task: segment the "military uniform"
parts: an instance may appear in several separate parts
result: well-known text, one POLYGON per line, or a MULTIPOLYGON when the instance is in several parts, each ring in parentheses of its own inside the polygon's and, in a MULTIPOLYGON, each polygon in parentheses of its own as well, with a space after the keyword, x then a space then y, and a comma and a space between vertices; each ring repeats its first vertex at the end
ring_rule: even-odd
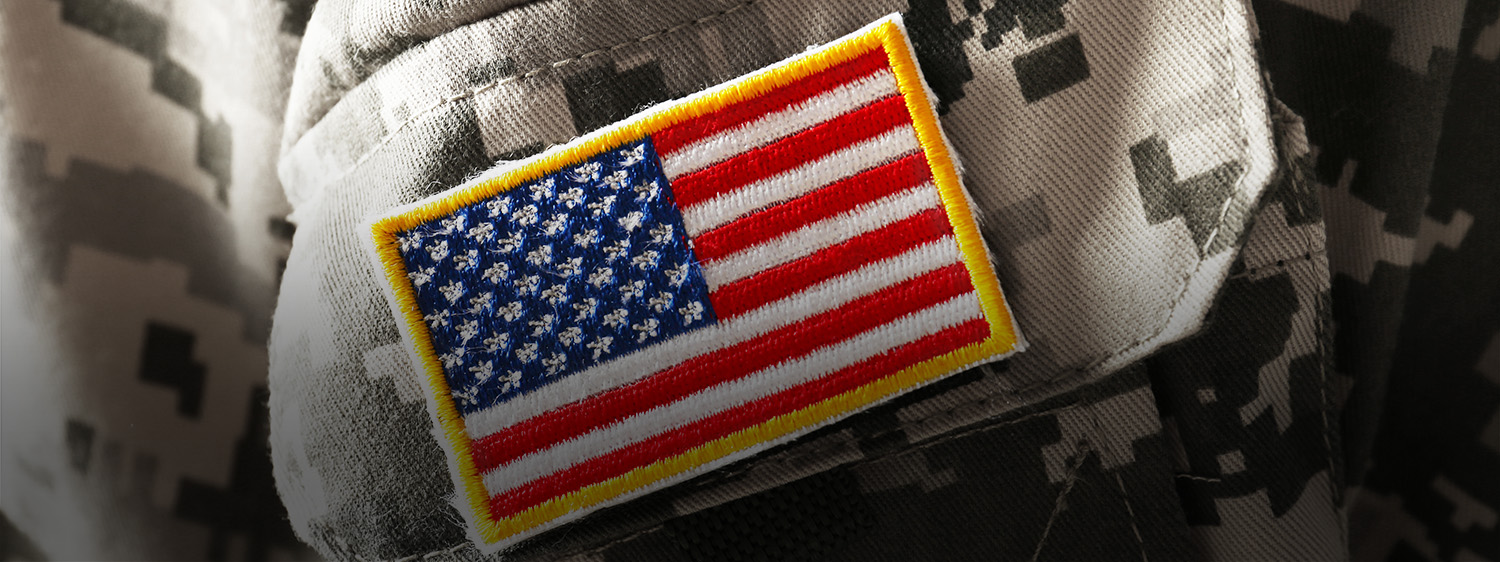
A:
POLYGON ((49 557, 324 557, 351 560, 485 558, 467 539, 418 381, 363 245, 367 217, 458 185, 476 175, 828 42, 895 11, 902 14, 1028 349, 1001 363, 971 369, 731 466, 539 535, 508 555, 520 559, 1500 559, 1500 301, 1495 300, 1500 140, 1500 6, 1481 0, 1418 6, 1376 1, 725 0, 636 2, 469 0, 441 3, 251 0, 220 6, 105 0, 26 0, 5 6, 8 249, 19 264, 7 285, 6 417, 4 514, 49 557))

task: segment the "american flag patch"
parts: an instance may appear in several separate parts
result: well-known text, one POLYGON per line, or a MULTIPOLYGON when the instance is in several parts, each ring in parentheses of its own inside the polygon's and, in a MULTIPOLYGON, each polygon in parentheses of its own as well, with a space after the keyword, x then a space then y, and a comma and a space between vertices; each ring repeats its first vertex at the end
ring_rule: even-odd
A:
POLYGON ((1019 339, 898 14, 840 40, 692 97, 663 105, 522 162, 492 177, 395 211, 372 224, 374 248, 406 340, 430 391, 429 401, 473 537, 493 551, 592 511, 728 464, 966 367, 999 359, 1017 350, 1019 339))

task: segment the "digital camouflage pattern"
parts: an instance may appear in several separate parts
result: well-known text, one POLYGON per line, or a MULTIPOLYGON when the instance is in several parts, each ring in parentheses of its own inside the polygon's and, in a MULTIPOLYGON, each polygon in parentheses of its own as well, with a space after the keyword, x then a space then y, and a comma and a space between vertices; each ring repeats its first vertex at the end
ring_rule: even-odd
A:
MULTIPOLYGON (((296 539, 272 481, 268 437, 267 338, 280 275, 293 230, 274 166, 293 60, 311 2, 266 0, 214 3, 117 0, 8 0, 0 5, 0 205, 0 249, 6 265, 0 269, 0 385, 0 507, 8 523, 46 556, 58 559, 230 559, 311 558, 317 555, 296 539)), ((8 531, 0 552, 11 550, 8 531)))
POLYGON ((292 535, 337 559, 473 559, 421 393, 362 247, 364 219, 676 97, 740 76, 892 12, 902 12, 984 222, 984 233, 1031 349, 1002 364, 956 376, 746 461, 537 537, 512 555, 533 560, 1287 559, 1500 560, 1500 218, 1500 1, 1405 3, 1388 0, 1035 0, 713 0, 622 3, 587 0, 309 1, 18 0, 0 5, 5 161, 3 248, 16 266, 6 275, 1 510, 41 553, 58 558, 277 558, 313 556, 292 535))

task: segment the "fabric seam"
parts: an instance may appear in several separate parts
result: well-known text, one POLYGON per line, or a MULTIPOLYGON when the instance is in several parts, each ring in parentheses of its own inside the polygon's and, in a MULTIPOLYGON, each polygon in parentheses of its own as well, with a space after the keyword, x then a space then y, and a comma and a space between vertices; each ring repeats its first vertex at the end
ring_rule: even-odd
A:
POLYGON ((1054 507, 1045 525, 1029 560, 1035 562, 1039 559, 1050 535, 1050 531, 1059 517, 1066 509, 1065 502, 1079 479, 1079 472, 1083 463, 1092 455, 1096 453, 1087 438, 1080 438, 1075 443, 1075 451, 1077 455, 1069 469, 1064 488, 1058 492, 1054 502, 1054 507))
MULTIPOLYGON (((1149 562, 1144 541, 1141 534, 1137 516, 1130 501, 1129 496, 1119 470, 1115 470, 1113 473, 1121 494, 1121 499, 1127 510, 1127 514, 1130 518, 1132 531, 1140 550, 1141 560, 1145 562, 1149 562)), ((1109 439, 1105 442, 1115 442, 1116 436, 1111 434, 1108 428, 1100 422, 1097 405, 1088 409, 1094 433, 1102 439, 1109 439)), ((1153 403, 1152 411, 1154 415, 1160 416, 1153 403)), ((1100 455, 1101 465, 1104 459, 1102 455, 1100 455)))
MULTIPOLYGON (((967 436, 974 433, 1006 427, 1041 417, 1056 415, 1086 406, 1093 406, 1092 402, 1088 404, 1072 404, 1027 414, 1011 420, 1002 421, 991 424, 978 425, 962 431, 940 437, 929 442, 924 442, 926 446, 936 445, 967 436)), ((574 556, 597 553, 616 544, 627 541, 659 529, 661 524, 657 523, 594 547, 565 554, 574 556)), ((388 560, 392 562, 413 562, 460 551, 472 545, 466 541, 450 547, 388 560)), ((791 457, 767 460, 767 464, 785 465, 806 456, 820 454, 841 445, 841 443, 824 444, 813 451, 803 452, 791 457)), ((864 458, 838 466, 857 467, 904 453, 910 449, 902 449, 875 456, 864 458)), ((896 432, 900 428, 892 428, 874 435, 875 439, 896 432)), ((354 559, 361 562, 367 562, 369 559, 353 554, 354 559)), ((1087 440, 1081 438, 1080 442, 1087 448, 1087 440)), ((745 464, 766 464, 750 462, 745 464)))
MULTIPOLYGON (((407 117, 369 148, 356 160, 336 176, 312 188, 320 199, 325 186, 344 177, 362 165, 377 152, 388 144, 412 124, 447 105, 471 98, 494 88, 513 82, 531 79, 543 73, 552 72, 575 63, 614 52, 627 47, 651 41, 669 34, 674 34, 687 28, 699 26, 742 10, 755 4, 761 0, 744 0, 738 4, 717 12, 630 40, 543 65, 526 72, 505 77, 449 95, 407 117)), ((285 151, 283 155, 295 153, 316 126, 324 120, 326 114, 285 151)))
MULTIPOLYGON (((1133 351, 1160 336, 1170 324, 1170 320, 1182 303, 1192 285, 1190 281, 1202 271, 1204 264, 1208 261, 1206 256, 1201 257, 1192 271, 1183 276, 1182 287, 1169 308, 1171 312, 1156 330, 1148 336, 1137 340, 1075 372, 1088 372, 1107 362, 1133 351)), ((1238 86, 1233 84, 1235 77, 1234 52, 1230 49, 1226 49, 1226 58, 1225 78, 1231 81, 1231 90, 1236 102, 1238 119, 1240 127, 1240 157, 1244 159, 1249 143, 1247 125, 1244 115, 1244 101, 1238 86)), ((1226 200, 1217 224, 1202 248, 1206 249, 1217 236, 1227 220, 1227 211, 1243 188, 1244 181, 1250 174, 1248 162, 1246 168, 1235 181, 1234 189, 1226 200)), ((1228 37, 1232 37, 1234 28, 1230 23, 1225 3, 1233 0, 1224 0, 1219 3, 1219 17, 1228 37)), ((1026 387, 1016 392, 1022 392, 1048 384, 1053 381, 1043 381, 1026 387)))
MULTIPOLYGON (((990 424, 978 425, 965 430, 943 436, 924 443, 924 446, 934 446, 964 437, 975 433, 997 429, 1032 420, 1041 417, 1056 415, 1094 404, 1072 404, 1032 413, 1013 419, 990 424)), ((814 450, 783 458, 767 461, 763 463, 749 462, 744 464, 766 464, 787 465, 800 458, 820 454, 845 444, 841 443, 824 443, 814 450)), ((610 546, 639 536, 660 528, 662 524, 658 523, 596 547, 571 553, 577 555, 597 553, 610 546)), ((841 467, 857 467, 905 453, 912 449, 901 449, 839 465, 841 467)), ((873 435, 872 440, 900 431, 900 428, 893 428, 873 435)), ((1082 445, 1088 449, 1087 439, 1079 439, 1082 445)), ((1093 452, 1090 448, 1085 454, 1093 452)))

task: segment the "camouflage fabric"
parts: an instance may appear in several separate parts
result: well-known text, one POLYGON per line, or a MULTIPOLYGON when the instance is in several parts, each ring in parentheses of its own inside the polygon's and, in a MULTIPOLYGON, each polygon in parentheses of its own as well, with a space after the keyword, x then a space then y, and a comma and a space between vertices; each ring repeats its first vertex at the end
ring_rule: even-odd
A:
POLYGON ((271 0, 224 3, 135 2, 131 0, 8 0, 0 5, 0 179, 1 303, 0 370, 0 511, 44 555, 60 559, 203 559, 316 557, 296 539, 274 491, 268 449, 267 341, 277 286, 293 229, 274 168, 294 55, 311 2, 271 0))
POLYGON ((6 272, 0 508, 31 549, 54 558, 277 558, 314 556, 292 534, 329 559, 474 559, 414 373, 360 241, 364 219, 628 116, 641 108, 727 81, 894 12, 903 12, 1030 351, 953 377, 753 458, 536 537, 505 558, 529 560, 1375 559, 1500 560, 1500 247, 1500 2, 1410 4, 1381 0, 666 0, 228 1, 22 0, 0 4, 5 176, 1 245, 16 266, 6 272))

